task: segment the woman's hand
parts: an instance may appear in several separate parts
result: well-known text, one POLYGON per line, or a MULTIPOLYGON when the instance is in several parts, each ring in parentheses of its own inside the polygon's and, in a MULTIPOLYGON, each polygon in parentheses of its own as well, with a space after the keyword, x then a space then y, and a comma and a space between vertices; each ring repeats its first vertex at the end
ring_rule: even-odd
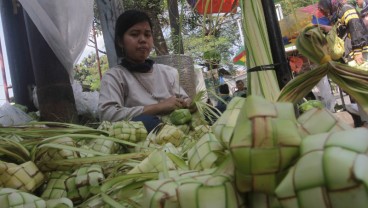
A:
POLYGON ((177 109, 183 108, 186 105, 184 100, 180 98, 177 98, 174 96, 171 97, 164 100, 159 103, 161 110, 162 108, 162 113, 169 113, 177 109))
POLYGON ((326 25, 315 25, 318 26, 323 32, 328 33, 332 28, 332 26, 326 25))
POLYGON ((195 102, 194 104, 190 98, 188 98, 184 100, 184 107, 189 109, 191 113, 192 113, 196 112, 197 108, 195 104, 195 102))
POLYGON ((360 65, 364 63, 365 61, 363 57, 362 53, 354 53, 354 59, 358 65, 360 65))

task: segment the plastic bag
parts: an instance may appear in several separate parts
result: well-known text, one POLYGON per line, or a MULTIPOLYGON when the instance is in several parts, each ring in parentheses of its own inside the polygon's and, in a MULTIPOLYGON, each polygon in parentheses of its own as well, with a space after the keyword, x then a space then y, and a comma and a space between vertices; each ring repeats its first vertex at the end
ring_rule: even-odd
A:
POLYGON ((72 85, 77 111, 79 115, 90 115, 97 119, 98 115, 98 110, 99 94, 97 91, 91 92, 83 92, 82 86, 79 82, 75 81, 74 81, 72 85))
POLYGON ((338 26, 334 25, 331 30, 327 33, 326 37, 328 49, 328 52, 332 60, 337 60, 343 57, 345 51, 344 40, 339 37, 338 37, 336 29, 336 27, 338 26))
POLYGON ((331 87, 328 80, 327 76, 324 76, 319 82, 312 90, 313 94, 315 95, 316 99, 322 102, 326 108, 327 109, 332 112, 335 112, 336 99, 332 93, 331 87))
MULTIPOLYGON (((76 106, 78 114, 79 115, 87 115, 91 116, 95 118, 98 118, 98 108, 99 96, 99 92, 95 91, 91 92, 83 92, 82 85, 77 81, 73 81, 72 86, 76 106)), ((36 108, 39 108, 37 94, 36 92, 37 88, 36 86, 33 90, 33 101, 36 108)))
POLYGON ((70 75, 72 74, 74 64, 83 51, 87 43, 93 20, 93 0, 81 0, 83 1, 69 0, 19 0, 19 1, 30 17, 55 54, 64 66, 70 75))
POLYGON ((12 126, 24 124, 29 122, 33 119, 29 116, 24 112, 18 108, 11 105, 10 103, 6 102, 0 108, 0 125, 3 126, 12 126))

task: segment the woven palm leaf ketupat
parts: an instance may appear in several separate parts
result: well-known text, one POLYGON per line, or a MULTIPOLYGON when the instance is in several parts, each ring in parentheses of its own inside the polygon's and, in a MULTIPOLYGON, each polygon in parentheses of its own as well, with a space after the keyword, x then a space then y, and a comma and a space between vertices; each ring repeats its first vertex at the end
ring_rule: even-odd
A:
POLYGON ((171 159, 167 156, 165 152, 160 150, 155 150, 152 152, 143 160, 136 166, 131 170, 127 173, 130 174, 140 173, 159 172, 165 170, 163 169, 173 170, 177 169, 177 168, 171 159))
POLYGON ((122 148, 120 144, 114 142, 114 141, 103 139, 105 138, 98 138, 96 139, 92 139, 87 145, 89 148, 95 151, 104 153, 109 154, 114 154, 119 152, 122 148))
MULTIPOLYGON (((62 149, 46 147, 41 147, 36 151, 35 162, 39 168, 43 171, 48 171, 57 169, 57 166, 51 163, 47 162, 52 161, 63 159, 79 158, 80 156, 78 152, 66 149, 62 149)), ((76 143, 72 138, 68 137, 64 137, 53 140, 49 143, 68 145, 66 146, 76 147, 76 143)))
POLYGON ((212 131, 211 126, 207 125, 199 125, 194 128, 195 129, 191 132, 191 136, 196 140, 199 140, 204 134, 208 133, 212 133, 212 131))
POLYGON ((46 208, 46 201, 36 196, 26 192, 21 191, 16 189, 8 188, 0 188, 0 203, 2 207, 28 207, 41 207, 46 208))
POLYGON ((300 115, 297 120, 299 124, 299 131, 302 137, 304 137, 310 135, 321 133, 332 132, 342 131, 352 129, 353 127, 346 123, 342 120, 340 120, 335 116, 328 110, 324 108, 322 109, 313 108, 300 115))
POLYGON ((143 188, 143 200, 142 207, 148 207, 152 208, 157 207, 185 207, 198 208, 202 207, 221 208, 225 207, 229 208, 234 207, 242 207, 241 201, 237 194, 230 177, 225 175, 209 175, 189 176, 179 177, 146 182, 143 188))
POLYGON ((357 128, 338 132, 311 135, 303 139, 300 149, 302 155, 294 167, 292 167, 287 175, 279 185, 275 191, 277 197, 284 208, 313 207, 324 207, 339 208, 348 207, 361 208, 368 207, 368 194, 367 190, 368 180, 368 129, 362 128, 357 128))
POLYGON ((202 170, 211 168, 216 167, 220 160, 221 161, 223 160, 222 159, 224 148, 219 141, 218 141, 213 133, 206 133, 206 134, 202 136, 200 140, 188 151, 188 158, 189 168, 195 170, 202 170))
POLYGON ((161 123, 163 124, 160 124, 156 127, 148 134, 147 139, 153 143, 162 145, 163 144, 167 143, 171 143, 176 146, 179 146, 183 141, 185 135, 184 134, 180 129, 173 125, 167 124, 161 123))
POLYGON ((45 200, 29 193, 14 189, 10 188, 0 188, 0 201, 1 207, 12 208, 34 207, 37 208, 51 208, 55 207, 66 208, 72 208, 73 204, 70 199, 66 198, 62 198, 49 200, 45 201, 45 200))
POLYGON ((46 187, 44 191, 42 193, 41 198, 46 199, 57 199, 65 197, 67 197, 67 193, 66 189, 65 184, 66 179, 71 175, 71 172, 63 171, 52 171, 48 177, 46 187))
POLYGON ((0 161, 0 183, 1 187, 12 188, 28 192, 33 192, 37 188, 43 183, 45 179, 44 175, 35 164, 31 161, 26 162, 19 165, 12 163, 8 163, 0 161))
POLYGON ((65 180, 65 185, 67 193, 67 197, 73 201, 73 203, 80 203, 87 199, 89 197, 95 194, 93 189, 95 188, 99 188, 101 182, 105 179, 101 166, 97 165, 91 165, 89 166, 81 167, 73 173, 67 178, 65 180))
POLYGON ((293 163, 299 155, 299 146, 301 141, 293 108, 292 103, 273 103, 261 97, 253 96, 248 96, 241 109, 238 117, 233 132, 231 136, 229 148, 235 165, 235 180, 236 186, 240 192, 247 192, 251 191, 269 194, 272 194, 277 185, 281 180, 287 170, 293 163))
POLYGON ((171 123, 175 125, 180 125, 188 123, 191 121, 191 114, 189 110, 190 109, 178 109, 176 110, 175 110, 169 115, 171 123))
POLYGON ((246 99, 244 98, 238 97, 234 97, 228 104, 226 109, 223 113, 221 117, 212 125, 212 131, 225 147, 229 147, 230 140, 232 136, 234 131, 234 127, 237 125, 237 121, 243 107, 246 99))
POLYGON ((147 135, 148 134, 146 129, 141 121, 119 121, 117 122, 113 122, 111 127, 110 128, 109 133, 110 131, 109 136, 119 139, 131 142, 138 142, 146 139, 147 135))

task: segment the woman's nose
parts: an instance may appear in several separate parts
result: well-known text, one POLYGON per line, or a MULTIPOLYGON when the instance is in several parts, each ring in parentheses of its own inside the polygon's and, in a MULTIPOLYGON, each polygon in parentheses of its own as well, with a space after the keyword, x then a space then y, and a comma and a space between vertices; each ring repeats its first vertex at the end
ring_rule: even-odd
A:
POLYGON ((139 38, 139 42, 144 42, 148 39, 144 36, 146 35, 140 35, 139 38))

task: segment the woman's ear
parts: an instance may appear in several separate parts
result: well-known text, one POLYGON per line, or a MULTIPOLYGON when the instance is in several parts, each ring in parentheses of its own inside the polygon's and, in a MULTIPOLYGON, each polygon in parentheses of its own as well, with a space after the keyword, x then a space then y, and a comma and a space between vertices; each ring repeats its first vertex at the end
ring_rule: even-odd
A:
POLYGON ((118 41, 118 43, 119 47, 123 48, 124 44, 123 43, 123 38, 119 38, 118 41))

